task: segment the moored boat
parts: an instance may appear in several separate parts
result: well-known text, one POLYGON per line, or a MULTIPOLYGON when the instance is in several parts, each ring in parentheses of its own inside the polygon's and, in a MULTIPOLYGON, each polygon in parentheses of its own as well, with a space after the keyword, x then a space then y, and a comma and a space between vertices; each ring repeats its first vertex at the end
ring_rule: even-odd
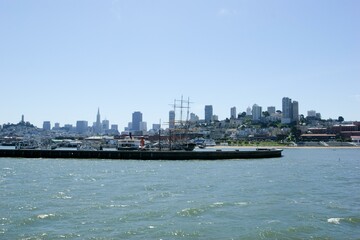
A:
POLYGON ((126 137, 126 138, 118 140, 118 142, 117 149, 120 150, 139 150, 141 144, 141 140, 130 137, 126 137))

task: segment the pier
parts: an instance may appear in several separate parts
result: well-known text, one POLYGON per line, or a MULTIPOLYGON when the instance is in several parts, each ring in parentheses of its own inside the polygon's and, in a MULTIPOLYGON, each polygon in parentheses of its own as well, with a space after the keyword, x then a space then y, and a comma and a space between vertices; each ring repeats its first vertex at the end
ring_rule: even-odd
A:
POLYGON ((72 159, 97 159, 132 160, 213 160, 236 159, 248 159, 271 158, 282 157, 282 149, 262 149, 246 151, 235 150, 233 151, 223 151, 219 150, 213 151, 99 151, 77 150, 32 150, 24 149, 20 150, 6 149, 0 149, 0 157, 5 158, 49 158, 72 159))

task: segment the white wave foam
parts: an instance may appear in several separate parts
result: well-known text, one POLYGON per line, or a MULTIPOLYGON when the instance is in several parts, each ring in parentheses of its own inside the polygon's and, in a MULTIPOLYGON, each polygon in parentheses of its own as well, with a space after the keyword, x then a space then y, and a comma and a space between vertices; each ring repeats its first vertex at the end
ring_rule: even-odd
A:
POLYGON ((327 219, 328 224, 329 223, 336 224, 340 224, 340 220, 344 219, 342 218, 331 218, 327 219))
POLYGON ((224 202, 216 202, 212 204, 211 207, 220 207, 224 205, 224 202))
POLYGON ((36 217, 40 219, 45 219, 49 217, 56 216, 53 214, 40 214, 36 217))

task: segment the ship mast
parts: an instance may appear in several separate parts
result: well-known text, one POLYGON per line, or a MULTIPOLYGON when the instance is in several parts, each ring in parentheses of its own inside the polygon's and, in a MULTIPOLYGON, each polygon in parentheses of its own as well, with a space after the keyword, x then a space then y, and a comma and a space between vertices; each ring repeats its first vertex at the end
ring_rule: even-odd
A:
POLYGON ((184 127, 183 126, 188 124, 189 120, 190 108, 190 102, 191 104, 189 96, 187 100, 184 100, 183 95, 182 95, 180 100, 175 99, 173 104, 175 116, 176 116, 176 110, 179 109, 180 111, 180 118, 176 121, 180 127, 184 127), (183 113, 185 109, 186 111, 186 118, 185 123, 184 125, 183 117, 183 113))

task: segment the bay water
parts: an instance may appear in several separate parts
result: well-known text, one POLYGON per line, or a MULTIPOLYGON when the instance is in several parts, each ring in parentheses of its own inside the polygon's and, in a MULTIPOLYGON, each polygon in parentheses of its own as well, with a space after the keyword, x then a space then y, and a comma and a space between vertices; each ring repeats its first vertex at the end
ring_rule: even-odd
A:
POLYGON ((360 239, 360 148, 305 149, 303 148, 284 149, 282 158, 247 160, 191 161, 84 160, 66 159, 38 159, 0 158, 0 239, 360 239))

